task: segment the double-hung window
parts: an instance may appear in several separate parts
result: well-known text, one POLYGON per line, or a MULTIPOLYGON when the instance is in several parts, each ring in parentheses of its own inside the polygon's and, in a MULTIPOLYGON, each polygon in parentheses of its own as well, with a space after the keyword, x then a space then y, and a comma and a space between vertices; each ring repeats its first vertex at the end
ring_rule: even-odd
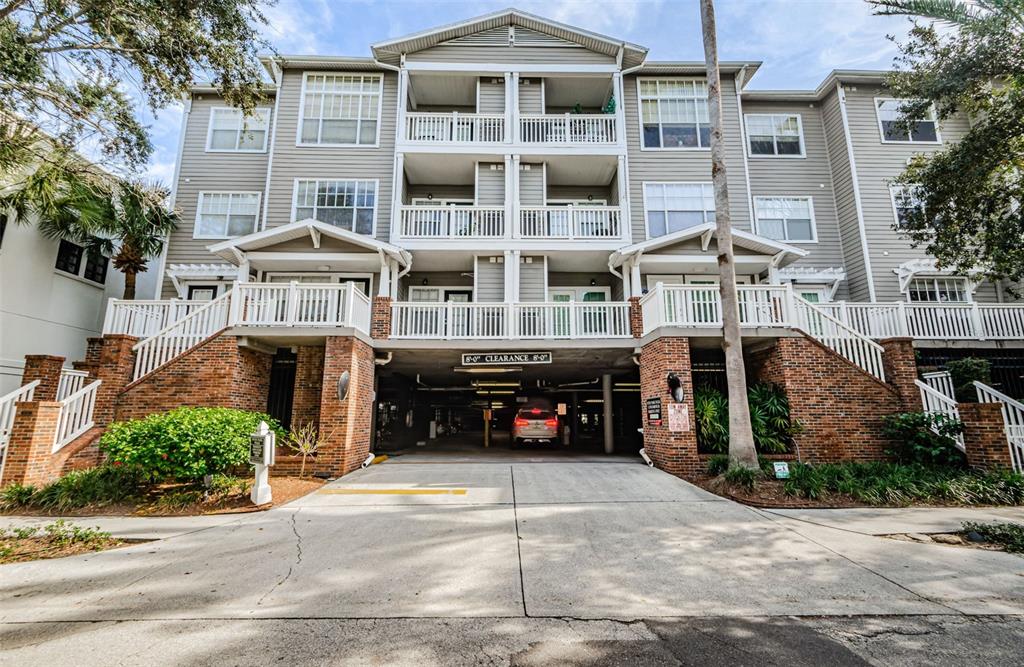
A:
POLYGON ((193 238, 206 239, 221 239, 247 235, 255 231, 260 201, 260 193, 248 192, 200 192, 197 210, 197 219, 193 238))
POLYGON ((808 197, 754 197, 755 207, 756 230, 759 235, 775 240, 790 242, 816 242, 816 234, 814 222, 812 199, 808 197))
POLYGON ((377 182, 370 180, 299 180, 297 184, 293 220, 301 220, 311 218, 341 228, 367 235, 373 234, 377 195, 377 182))
POLYGON ((749 152, 750 156, 771 156, 800 157, 804 155, 801 118, 799 114, 746 114, 745 118, 749 152))
POLYGON ((707 99, 708 95, 707 82, 702 79, 650 79, 642 78, 638 80, 642 129, 641 141, 644 148, 676 149, 710 148, 710 125, 707 99))
POLYGON ((307 73, 304 78, 302 100, 302 114, 299 140, 300 144, 343 145, 373 145, 377 144, 383 79, 381 75, 339 74, 319 74, 307 73))
POLYGON ((969 292, 966 279, 958 277, 928 277, 912 279, 908 286, 907 294, 909 302, 932 303, 965 303, 969 301, 969 292))
POLYGON ((713 222, 715 218, 713 189, 711 183, 644 183, 645 211, 649 238, 661 236, 708 222, 713 222))
POLYGON ((269 126, 270 112, 269 108, 256 108, 251 116, 245 116, 241 110, 228 107, 216 107, 211 109, 206 150, 210 152, 262 152, 266 150, 269 126))
POLYGON ((95 250, 88 250, 82 246, 62 238, 59 243, 55 267, 59 271, 70 274, 101 285, 104 284, 109 264, 109 258, 95 250))
POLYGON ((929 107, 922 118, 905 118, 902 109, 914 100, 883 98, 875 98, 875 105, 882 141, 886 143, 940 143, 937 120, 933 106, 929 107))
POLYGON ((897 184, 889 186, 897 228, 901 228, 905 226, 907 222, 916 216, 923 214, 924 210, 924 204, 915 194, 912 186, 897 184))

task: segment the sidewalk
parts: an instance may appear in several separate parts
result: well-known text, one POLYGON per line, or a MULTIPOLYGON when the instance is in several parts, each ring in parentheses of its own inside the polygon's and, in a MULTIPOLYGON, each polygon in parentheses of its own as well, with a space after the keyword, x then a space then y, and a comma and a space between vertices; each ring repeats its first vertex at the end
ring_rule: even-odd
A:
POLYGON ((906 508, 801 509, 758 509, 761 512, 830 528, 870 535, 883 535, 909 533, 947 533, 960 531, 963 522, 989 523, 994 522, 1010 522, 1024 524, 1024 508, 1020 507, 910 507, 906 508))
POLYGON ((79 526, 88 527, 95 527, 116 537, 130 539, 154 540, 175 537, 239 521, 263 513, 242 513, 192 516, 139 517, 135 516, 69 516, 65 517, 43 516, 0 516, 0 528, 9 529, 28 526, 40 527, 62 519, 79 526))

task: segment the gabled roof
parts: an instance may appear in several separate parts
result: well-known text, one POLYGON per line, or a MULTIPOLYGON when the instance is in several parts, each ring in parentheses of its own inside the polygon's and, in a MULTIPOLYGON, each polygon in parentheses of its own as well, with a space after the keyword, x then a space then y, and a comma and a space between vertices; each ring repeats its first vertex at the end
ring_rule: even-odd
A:
POLYGON ((370 47, 375 58, 384 63, 398 65, 403 54, 414 52, 433 47, 445 42, 501 27, 516 26, 580 45, 588 49, 615 58, 622 52, 622 68, 627 69, 644 63, 648 48, 557 22, 516 9, 512 8, 374 44, 370 47))
MULTIPOLYGON (((707 248, 710 239, 715 237, 716 227, 715 223, 706 223, 661 236, 622 248, 611 255, 608 263, 612 266, 620 265, 629 257, 700 237, 707 248)), ((750 250, 755 253, 766 255, 780 255, 780 264, 791 262, 807 255, 808 251, 771 239, 737 229, 732 229, 734 245, 750 250)))
POLYGON ((239 254, 272 246, 280 243, 305 237, 311 238, 315 246, 318 246, 322 235, 359 246, 371 252, 382 252, 395 260, 404 267, 411 263, 411 253, 389 243, 383 242, 364 234, 360 234, 318 221, 310 218, 239 237, 208 246, 208 250, 228 261, 238 263, 239 254))

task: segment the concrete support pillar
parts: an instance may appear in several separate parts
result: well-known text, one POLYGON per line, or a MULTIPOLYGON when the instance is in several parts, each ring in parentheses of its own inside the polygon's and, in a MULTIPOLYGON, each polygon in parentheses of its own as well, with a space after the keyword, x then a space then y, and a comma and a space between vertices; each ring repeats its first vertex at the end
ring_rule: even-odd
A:
POLYGON ((46 355, 26 355, 22 377, 22 386, 38 380, 40 383, 36 388, 33 395, 36 401, 52 401, 57 400, 57 393, 63 366, 65 361, 65 357, 46 355))
POLYGON ((1002 415, 1001 405, 997 403, 959 403, 958 407, 960 419, 964 427, 964 440, 968 463, 972 468, 987 469, 1012 469, 1012 460, 1002 415))
POLYGON ((682 337, 661 337, 642 347, 640 359, 640 372, 644 449, 657 468, 678 476, 690 476, 703 472, 697 451, 689 339, 682 337), (669 431, 668 406, 673 400, 669 392, 667 381, 668 373, 675 373, 681 381, 684 397, 690 419, 684 430, 669 431), (655 406, 661 412, 655 413, 655 406))
POLYGON ((923 410, 923 404, 920 391, 915 382, 918 378, 916 356, 913 344, 913 339, 908 337, 882 339, 879 343, 883 348, 883 368, 887 382, 895 388, 900 398, 903 410, 909 412, 918 412, 923 410))
POLYGON ((17 403, 5 460, 0 476, 0 485, 15 483, 26 485, 40 485, 51 481, 56 475, 52 467, 54 445, 61 408, 58 402, 52 400, 36 401, 17 403))
POLYGON ((320 408, 320 430, 322 443, 316 459, 315 470, 335 476, 341 476, 359 468, 371 450, 371 422, 375 403, 373 392, 375 370, 373 349, 369 345, 355 337, 328 336, 325 341, 324 362, 320 408), (348 391, 345 399, 340 399, 338 393, 338 381, 347 370, 349 376, 348 391))
POLYGON ((603 425, 604 448, 605 454, 612 454, 614 450, 613 406, 612 376, 608 373, 602 375, 602 387, 603 409, 602 421, 603 425))

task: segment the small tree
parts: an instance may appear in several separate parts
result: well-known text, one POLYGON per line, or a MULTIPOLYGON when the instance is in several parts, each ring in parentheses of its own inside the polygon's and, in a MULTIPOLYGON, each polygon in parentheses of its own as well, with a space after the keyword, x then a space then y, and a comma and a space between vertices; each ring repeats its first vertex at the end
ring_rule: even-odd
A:
POLYGON ((322 438, 316 425, 312 422, 308 422, 298 427, 293 426, 288 436, 286 444, 287 447, 302 456, 302 461, 300 469, 300 477, 304 476, 307 458, 316 454, 321 444, 326 438, 322 438))

